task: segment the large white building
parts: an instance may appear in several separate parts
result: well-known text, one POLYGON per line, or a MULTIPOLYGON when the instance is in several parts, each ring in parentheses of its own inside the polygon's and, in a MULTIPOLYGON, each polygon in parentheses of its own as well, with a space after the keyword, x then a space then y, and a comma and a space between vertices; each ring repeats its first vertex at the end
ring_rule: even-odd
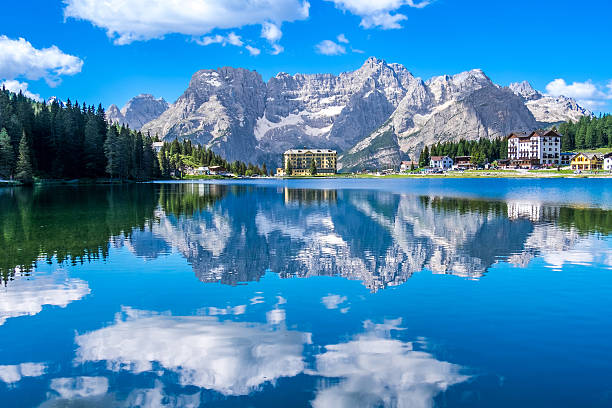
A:
POLYGON ((444 170, 451 169, 453 166, 453 160, 448 156, 431 156, 430 161, 430 167, 436 169, 444 170))
POLYGON ((608 171, 612 171, 612 153, 608 153, 603 156, 604 160, 603 167, 603 169, 608 171))
POLYGON ((513 166, 530 167, 542 165, 547 166, 555 166, 561 164, 561 135, 554 131, 545 131, 540 130, 527 134, 512 134, 508 139, 508 158, 513 166))

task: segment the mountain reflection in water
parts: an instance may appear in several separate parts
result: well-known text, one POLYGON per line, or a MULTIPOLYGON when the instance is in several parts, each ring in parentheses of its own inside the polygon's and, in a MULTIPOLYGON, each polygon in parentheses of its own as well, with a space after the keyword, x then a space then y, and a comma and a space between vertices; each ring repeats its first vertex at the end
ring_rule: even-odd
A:
MULTIPOLYGON (((222 185, 208 186, 180 186, 198 197, 217 197, 219 201, 207 203, 204 207, 190 204, 184 209, 174 203, 171 211, 157 211, 157 221, 143 234, 132 234, 129 240, 138 256, 157 257, 156 248, 175 248, 190 262, 197 277, 204 282, 221 282, 227 284, 258 280, 269 269, 284 277, 339 276, 360 281, 373 291, 405 282, 414 273, 426 269, 435 273, 456 275, 472 279, 480 278, 495 262, 502 260, 524 267, 533 257, 553 252, 566 252, 580 247, 583 235, 598 231, 608 234, 612 219, 608 211, 546 206, 522 203, 404 195, 382 192, 300 189, 232 189, 222 185)), ((162 209, 170 207, 166 201, 162 201, 162 209)))
POLYGON ((259 280, 269 269, 283 277, 338 276, 360 281, 372 291, 404 283, 416 272, 426 269, 438 274, 449 274, 477 280, 494 264, 501 261, 525 267, 534 257, 541 256, 553 267, 568 261, 610 261, 592 249, 589 256, 580 250, 589 234, 609 234, 612 229, 612 212, 604 209, 578 208, 517 202, 400 194, 378 191, 292 188, 213 184, 182 184, 178 183, 127 187, 95 188, 90 195, 57 194, 47 190, 0 195, 3 212, 0 220, 5 231, 10 230, 10 237, 0 247, 4 253, 0 270, 6 280, 18 273, 27 273, 36 262, 54 257, 74 263, 106 256, 110 246, 125 246, 137 256, 152 259, 177 251, 185 257, 200 281, 230 284, 259 280), (79 227, 66 226, 66 218, 78 216, 79 227), (29 238, 38 224, 36 248, 29 238))
POLYGON ((569 181, 521 181, 492 192, 482 191, 486 181, 461 180, 467 194, 457 193, 449 180, 445 191, 396 181, 389 192, 380 189, 384 179, 367 188, 336 188, 344 182, 318 180, 223 183, 168 183, 107 186, 0 189, 0 405, 31 407, 355 407, 423 407, 610 406, 608 361, 612 360, 610 311, 612 210, 603 204, 611 187, 594 179, 575 184, 564 204, 538 203, 533 197, 557 196, 569 181))

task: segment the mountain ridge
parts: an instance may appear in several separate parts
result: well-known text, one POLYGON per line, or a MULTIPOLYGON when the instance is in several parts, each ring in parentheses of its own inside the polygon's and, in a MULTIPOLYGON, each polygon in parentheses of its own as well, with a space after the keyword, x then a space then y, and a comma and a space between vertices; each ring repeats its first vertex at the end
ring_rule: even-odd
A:
POLYGON ((141 125, 142 130, 167 140, 187 138, 206 146, 230 160, 265 163, 270 167, 280 165, 282 151, 299 146, 330 148, 339 150, 339 170, 395 166, 404 158, 416 158, 423 146, 447 140, 489 138, 506 135, 514 131, 529 131, 541 126, 590 114, 570 98, 544 96, 526 83, 503 87, 496 84, 479 68, 452 75, 436 76, 425 81, 415 76, 403 65, 369 57, 359 69, 338 74, 291 74, 280 72, 265 82, 259 73, 242 68, 227 67, 199 70, 192 77, 184 93, 156 117, 141 125))

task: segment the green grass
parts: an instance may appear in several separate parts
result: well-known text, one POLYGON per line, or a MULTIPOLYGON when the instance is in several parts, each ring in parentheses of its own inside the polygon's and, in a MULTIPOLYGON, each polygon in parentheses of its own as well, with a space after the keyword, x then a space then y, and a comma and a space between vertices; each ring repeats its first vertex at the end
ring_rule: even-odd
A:
POLYGON ((592 149, 576 149, 570 152, 575 153, 597 153, 604 154, 612 152, 612 147, 600 147, 602 148, 592 149))
POLYGON ((226 177, 218 175, 186 175, 182 179, 189 180, 199 180, 204 179, 202 180, 215 179, 226 179, 231 177, 226 177))

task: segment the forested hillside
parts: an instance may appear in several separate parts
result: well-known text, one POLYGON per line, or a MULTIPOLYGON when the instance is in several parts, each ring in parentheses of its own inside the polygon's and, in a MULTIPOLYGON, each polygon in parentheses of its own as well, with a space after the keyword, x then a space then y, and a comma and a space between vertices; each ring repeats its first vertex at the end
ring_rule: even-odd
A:
POLYGON ((612 147, 612 115, 608 114, 598 117, 582 117, 579 121, 575 122, 570 121, 565 123, 560 124, 558 129, 559 133, 563 135, 562 140, 562 151, 568 151, 586 149, 593 149, 605 147, 612 147))
POLYGON ((95 106, 68 101, 62 103, 55 100, 49 104, 38 102, 26 97, 20 93, 16 94, 2 88, 0 92, 0 179, 15 179, 29 183, 35 178, 53 179, 104 178, 127 180, 147 180, 170 175, 191 165, 222 165, 238 174, 263 173, 258 167, 239 162, 229 163, 211 151, 200 146, 192 146, 190 141, 165 143, 158 156, 153 148, 153 139, 149 134, 108 123, 101 105, 95 106))
POLYGON ((450 141, 444 143, 440 143, 430 146, 426 146, 419 157, 419 167, 429 166, 430 156, 450 156, 454 161, 457 156, 472 156, 472 162, 478 164, 482 164, 486 162, 492 162, 499 159, 503 159, 507 157, 507 137, 491 140, 484 138, 477 140, 466 140, 462 139, 457 142, 450 141))

